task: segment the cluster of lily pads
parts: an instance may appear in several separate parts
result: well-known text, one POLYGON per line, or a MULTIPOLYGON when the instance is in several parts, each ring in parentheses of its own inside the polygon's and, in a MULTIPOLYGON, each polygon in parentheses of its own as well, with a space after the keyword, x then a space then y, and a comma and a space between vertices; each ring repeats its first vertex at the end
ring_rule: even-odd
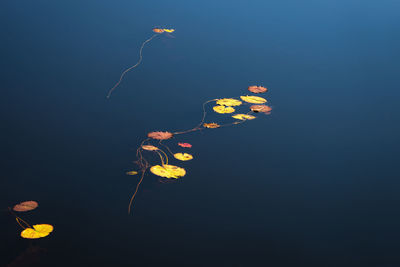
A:
MULTIPOLYGON (((215 102, 216 105, 212 108, 216 113, 223 114, 230 114, 236 120, 232 123, 221 125, 215 122, 204 122, 206 112, 204 109, 203 118, 199 125, 191 129, 181 132, 155 131, 147 133, 148 138, 142 142, 139 148, 137 149, 138 163, 142 176, 132 197, 129 207, 129 212, 132 201, 136 194, 139 186, 143 179, 146 170, 148 167, 153 174, 168 179, 177 179, 186 175, 186 170, 181 167, 169 164, 169 160, 167 154, 160 146, 164 146, 169 153, 172 154, 175 159, 182 161, 188 161, 193 159, 192 155, 185 152, 173 153, 170 148, 163 144, 162 141, 170 139, 177 135, 204 129, 207 128, 211 129, 231 125, 242 123, 248 120, 252 120, 256 118, 255 113, 261 113, 270 114, 271 110, 272 110, 270 106, 266 105, 267 101, 265 98, 253 95, 247 95, 234 98, 225 98, 209 100, 204 103, 203 108, 206 103, 215 102), (161 163, 157 165, 150 165, 147 160, 143 157, 142 151, 147 151, 155 153, 159 156, 161 163), (243 104, 251 105, 249 108, 247 113, 235 113, 236 109, 243 104), (155 146, 151 144, 151 140, 159 140, 159 146, 155 146)), ((248 91, 257 94, 267 92, 267 88, 260 86, 249 86, 248 91)), ((183 148, 190 148, 193 146, 188 143, 179 143, 177 144, 183 148)), ((138 173, 137 171, 128 171, 127 175, 134 175, 138 173)))
POLYGON ((23 229, 20 234, 21 238, 32 239, 36 239, 48 236, 53 230, 54 228, 52 225, 48 224, 40 224, 32 225, 32 226, 20 217, 15 214, 14 212, 25 212, 33 210, 37 208, 39 204, 35 201, 30 200, 32 201, 25 201, 15 205, 12 209, 10 207, 9 209, 10 213, 14 215, 17 222, 22 228, 23 229))

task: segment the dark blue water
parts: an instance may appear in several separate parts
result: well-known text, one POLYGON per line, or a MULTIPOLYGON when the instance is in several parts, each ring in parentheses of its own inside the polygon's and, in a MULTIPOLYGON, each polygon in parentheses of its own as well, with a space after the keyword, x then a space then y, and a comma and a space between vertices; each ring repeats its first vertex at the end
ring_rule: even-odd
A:
MULTIPOLYGON (((400 208, 399 135, 400 5, 398 1, 56 1, 6 1, 0 4, 1 163, 0 202, 3 209, 25 200, 37 200, 41 207, 22 216, 31 223, 52 223, 56 228, 49 237, 31 242, 18 237, 20 230, 13 217, 4 211, 1 216, 1 265, 19 262, 35 262, 39 266, 366 266, 387 267, 400 266, 400 208), (139 177, 125 175, 126 170, 134 169, 135 150, 148 132, 156 130, 175 131, 193 128, 201 118, 201 104, 209 99, 242 95, 253 84, 264 85, 270 89, 266 96, 273 108, 272 114, 236 126, 182 135, 170 142, 172 148, 177 141, 193 143, 191 151, 196 159, 182 164, 189 173, 177 183, 161 184, 156 176, 147 174, 135 202, 133 214, 127 215, 128 202, 139 177), (151 28, 157 26, 176 28, 175 37, 159 36, 144 47, 143 64, 128 74, 109 100, 105 97, 123 69, 136 63, 140 44, 152 35, 151 28)), ((209 121, 218 121, 220 115, 209 113, 209 121)))

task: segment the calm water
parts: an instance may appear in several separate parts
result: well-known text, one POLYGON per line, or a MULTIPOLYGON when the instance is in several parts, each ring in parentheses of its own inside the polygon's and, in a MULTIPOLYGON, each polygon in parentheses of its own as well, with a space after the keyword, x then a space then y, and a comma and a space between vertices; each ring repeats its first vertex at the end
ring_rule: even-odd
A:
MULTIPOLYGON (((23 262, 38 261, 37 266, 361 266, 391 267, 400 265, 400 197, 399 146, 400 124, 399 100, 400 38, 399 1, 102 1, 6 1, 0 3, 1 133, 2 138, 0 197, 2 209, 24 200, 38 200, 40 208, 23 216, 31 223, 52 223, 56 229, 49 237, 32 242, 19 238, 20 230, 13 217, 4 211, 1 216, 0 265, 6 265, 25 255, 23 262), (153 175, 147 174, 137 197, 132 215, 127 214, 128 200, 138 180, 138 176, 126 176, 124 172, 134 168, 135 150, 148 131, 159 130, 177 131, 194 127, 201 119, 201 104, 208 99, 245 95, 247 85, 266 85, 270 90, 266 95, 273 108, 272 114, 238 126, 183 135, 173 141, 193 143, 194 160, 183 164, 189 173, 177 183, 163 184, 153 175), (176 28, 175 38, 160 36, 145 46, 143 63, 128 74, 109 100, 105 97, 123 69, 137 62, 139 45, 152 35, 151 28, 157 25, 176 28)), ((218 121, 220 116, 210 112, 210 121, 218 121)))

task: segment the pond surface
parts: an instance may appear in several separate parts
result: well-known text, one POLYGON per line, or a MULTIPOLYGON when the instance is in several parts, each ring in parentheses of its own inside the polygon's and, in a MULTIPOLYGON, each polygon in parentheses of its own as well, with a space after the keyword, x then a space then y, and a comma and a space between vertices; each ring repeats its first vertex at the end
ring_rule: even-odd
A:
MULTIPOLYGON (((22 1, 4 1, 0 4, 1 132, 2 142, 0 192, 2 234, 0 265, 19 266, 337 266, 387 267, 400 266, 400 185, 399 158, 400 114, 399 110, 400 26, 398 1, 57 1, 22 1), (174 164, 185 167, 187 175, 173 183, 161 183, 156 175, 147 173, 136 197, 132 213, 127 215, 128 202, 141 176, 126 176, 125 171, 135 170, 136 149, 150 131, 178 131, 193 128, 201 119, 203 102, 211 99, 246 95, 248 85, 264 85, 270 90, 263 95, 273 109, 270 115, 259 114, 257 119, 238 125, 189 133, 164 142, 177 151, 176 142, 190 142, 194 160, 182 163, 173 160, 174 164), (50 223, 56 228, 48 237, 33 241, 19 238, 20 228, 6 208, 25 200, 38 200, 39 209, 20 215, 31 224, 50 223), (142 63, 126 75, 109 100, 106 95, 124 69, 137 63, 140 45, 153 34, 153 26, 177 29, 172 35, 159 35, 144 46, 142 63)), ((213 113, 210 105, 206 122, 224 122, 229 116, 213 113)), ((148 156, 151 164, 159 164, 156 157, 148 156)))

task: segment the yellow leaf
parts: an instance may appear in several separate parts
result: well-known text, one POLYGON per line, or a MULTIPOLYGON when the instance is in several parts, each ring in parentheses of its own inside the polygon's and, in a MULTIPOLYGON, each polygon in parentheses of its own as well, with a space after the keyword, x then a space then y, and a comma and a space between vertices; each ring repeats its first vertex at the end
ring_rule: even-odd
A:
POLYGON ((219 105, 228 106, 238 106, 242 104, 243 103, 239 100, 238 100, 231 98, 224 98, 222 99, 218 99, 216 103, 219 105))
POLYGON ((267 102, 267 100, 261 97, 255 96, 240 96, 241 99, 246 102, 251 103, 258 104, 262 104, 267 102))
POLYGON ((142 147, 141 145, 142 149, 149 151, 153 151, 158 150, 158 148, 154 146, 150 145, 142 145, 142 147))
POLYGON ((159 165, 152 166, 150 169, 151 172, 156 175, 159 176, 167 178, 174 178, 176 179, 184 176, 186 173, 185 169, 173 165, 169 165, 165 164, 163 166, 159 165))
POLYGON ((170 33, 174 32, 176 30, 174 29, 163 29, 165 32, 170 33))
POLYGON ((128 175, 135 175, 139 173, 135 171, 134 171, 129 171, 125 173, 128 175))
POLYGON ((215 112, 223 114, 224 113, 232 113, 236 110, 234 108, 229 106, 217 105, 218 106, 214 106, 213 109, 215 112))
POLYGON ((29 239, 35 239, 44 237, 49 235, 53 230, 54 229, 52 225, 46 224, 39 224, 37 225, 33 225, 33 228, 28 228, 24 229, 21 233, 21 237, 29 239))
POLYGON ((193 156, 191 154, 185 153, 175 153, 174 156, 176 159, 183 161, 187 161, 193 159, 193 156))
POLYGON ((243 120, 251 120, 256 118, 256 117, 251 115, 245 114, 238 114, 231 116, 236 119, 243 120))

